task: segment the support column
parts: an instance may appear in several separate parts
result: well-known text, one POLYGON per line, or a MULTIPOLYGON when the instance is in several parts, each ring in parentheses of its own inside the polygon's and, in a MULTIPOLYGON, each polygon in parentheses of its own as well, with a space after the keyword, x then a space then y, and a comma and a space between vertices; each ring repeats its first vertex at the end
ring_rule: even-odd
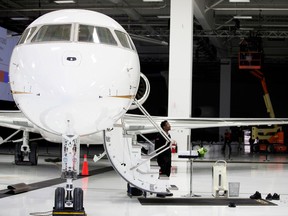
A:
MULTIPOLYGON (((192 74, 193 52, 193 4, 194 0, 171 0, 170 23, 170 39, 169 62, 169 86, 168 109, 168 116, 173 117, 191 117, 192 101, 192 74)), ((171 131, 172 139, 176 140, 179 150, 184 150, 190 149, 186 146, 190 140, 191 131, 186 129, 185 129, 171 131)))
MULTIPOLYGON (((221 59, 220 76, 220 109, 219 117, 222 118, 228 118, 230 117, 230 113, 231 93, 231 60, 229 59, 221 59)), ((226 128, 222 128, 222 126, 219 130, 219 141, 221 136, 222 135, 223 135, 226 128)))

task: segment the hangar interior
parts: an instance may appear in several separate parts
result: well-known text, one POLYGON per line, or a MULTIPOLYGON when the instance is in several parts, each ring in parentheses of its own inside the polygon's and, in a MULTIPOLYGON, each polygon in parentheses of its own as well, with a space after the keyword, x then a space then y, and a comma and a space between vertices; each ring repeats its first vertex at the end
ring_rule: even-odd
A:
MULTIPOLYGON (((252 0, 245 2, 233 2, 229 0, 193 0, 193 56, 191 112, 193 117, 221 117, 220 95, 222 66, 227 64, 227 58, 231 62, 230 99, 229 117, 243 118, 247 117, 270 118, 266 105, 263 99, 263 89, 260 81, 250 73, 255 68, 239 70, 239 54, 241 46, 251 42, 261 54, 261 71, 265 76, 276 118, 287 117, 287 106, 286 97, 288 77, 286 73, 288 48, 287 44, 288 30, 287 18, 288 4, 285 0, 252 0)), ((103 148, 90 146, 89 151, 84 146, 81 153, 88 152, 89 171, 107 168, 109 170, 76 180, 76 185, 84 189, 85 208, 88 215, 111 215, 116 213, 120 215, 189 215, 193 214, 216 215, 257 215, 261 211, 260 215, 284 215, 288 204, 288 193, 286 185, 287 169, 287 152, 251 152, 248 144, 239 150, 237 145, 238 137, 238 128, 231 128, 233 136, 232 155, 221 153, 220 129, 196 129, 191 131, 191 140, 194 148, 206 147, 208 151, 204 158, 193 160, 193 174, 191 178, 191 162, 185 159, 179 159, 177 153, 173 154, 171 184, 177 186, 179 190, 171 190, 176 198, 182 198, 186 195, 197 194, 204 198, 212 197, 213 176, 211 170, 216 160, 227 160, 227 181, 240 183, 240 198, 248 198, 257 191, 261 192, 263 200, 269 194, 280 193, 280 200, 271 200, 275 205, 262 206, 240 205, 236 204, 236 208, 229 208, 227 203, 217 206, 210 204, 204 206, 190 205, 141 205, 137 198, 127 196, 127 183, 110 168, 108 160, 104 158, 96 163, 92 161, 93 155, 101 153, 103 148)), ((35 19, 48 12, 61 9, 72 8, 93 10, 106 14, 120 23, 132 37, 139 54, 142 72, 147 76, 151 85, 151 94, 144 105, 150 114, 164 116, 168 115, 169 64, 170 19, 174 19, 170 15, 172 3, 177 4, 178 0, 147 1, 143 0, 80 0, 60 5, 51 0, 0 0, 0 26, 7 29, 10 37, 17 37, 35 19)), ((45 186, 38 186, 34 184, 60 178, 60 162, 47 162, 47 158, 60 156, 59 146, 43 142, 39 154, 39 164, 35 166, 16 166, 13 162, 14 143, 7 143, 0 146, 1 188, 3 193, 7 186, 24 182, 29 185, 29 191, 13 195, 3 195, 0 201, 1 215, 50 215, 53 205, 54 188, 62 184, 58 182, 45 186)), ((13 102, 1 101, 1 109, 18 109, 13 102)), ((12 133, 10 129, 2 128, 1 136, 6 137, 12 133)), ((288 131, 284 125, 283 130, 285 135, 288 131)), ((156 195, 148 194, 148 198, 156 195)), ((186 90, 179 87, 180 91, 186 90)))

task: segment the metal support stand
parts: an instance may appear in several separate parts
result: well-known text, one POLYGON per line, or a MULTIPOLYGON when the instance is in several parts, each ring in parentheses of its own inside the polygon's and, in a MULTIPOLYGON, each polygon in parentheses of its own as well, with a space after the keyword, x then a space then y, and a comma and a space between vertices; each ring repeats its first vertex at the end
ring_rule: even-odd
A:
POLYGON ((189 194, 183 196, 186 197, 201 197, 201 195, 199 195, 193 194, 193 163, 194 159, 191 155, 191 158, 189 158, 190 166, 190 189, 189 194))
POLYGON ((192 153, 192 150, 189 151, 183 152, 183 154, 181 154, 180 151, 178 157, 181 158, 188 158, 190 163, 190 189, 189 194, 183 196, 186 197, 202 197, 199 195, 193 194, 193 163, 195 158, 198 158, 198 152, 196 155, 192 153))

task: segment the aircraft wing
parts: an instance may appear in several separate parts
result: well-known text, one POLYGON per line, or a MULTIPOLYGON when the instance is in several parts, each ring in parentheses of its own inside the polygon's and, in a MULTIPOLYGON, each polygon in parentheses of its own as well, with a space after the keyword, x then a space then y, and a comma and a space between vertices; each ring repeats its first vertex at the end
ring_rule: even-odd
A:
MULTIPOLYGON (((275 125, 279 125, 288 124, 288 118, 182 118, 176 117, 178 118, 169 117, 151 116, 152 120, 159 126, 162 120, 168 120, 170 124, 172 129, 195 129, 204 128, 221 127, 246 126, 275 125)), ((126 114, 122 120, 126 131, 132 133, 141 133, 141 134, 157 132, 157 131, 150 121, 144 116, 142 115, 126 114)))
MULTIPOLYGON (((174 129, 197 129, 202 128, 223 127, 244 126, 275 125, 279 125, 288 124, 288 118, 189 118, 155 116, 151 116, 152 120, 159 126, 163 120, 168 120, 173 130, 174 129)), ((18 130, 20 129, 36 133, 40 133, 38 128, 29 121, 22 112, 17 110, 18 111, 0 111, 0 126, 18 130)), ((122 123, 127 133, 142 133, 142 134, 158 132, 151 122, 144 115, 127 114, 126 113, 122 119, 122 123)))
POLYGON ((13 129, 19 130, 25 130, 30 132, 39 133, 39 132, 38 128, 33 125, 25 116, 21 111, 17 110, 13 111, 0 111, 0 126, 13 129))

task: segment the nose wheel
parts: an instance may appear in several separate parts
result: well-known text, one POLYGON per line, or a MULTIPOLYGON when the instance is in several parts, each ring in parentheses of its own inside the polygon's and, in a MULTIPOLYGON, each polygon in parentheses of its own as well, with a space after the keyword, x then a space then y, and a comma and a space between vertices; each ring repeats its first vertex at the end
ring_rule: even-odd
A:
POLYGON ((58 187, 55 191, 55 195, 54 210, 59 211, 64 210, 65 206, 65 189, 62 187, 58 187))
POLYGON ((66 190, 62 187, 58 187, 55 191, 55 196, 53 212, 53 216, 64 216, 68 215, 71 216, 71 214, 79 216, 86 216, 86 214, 83 205, 83 190, 80 188, 75 188, 73 191, 72 204, 70 199, 68 197, 70 196, 64 191, 66 190))
POLYGON ((75 188, 73 194, 73 207, 75 211, 84 211, 83 204, 83 192, 82 188, 75 188))

